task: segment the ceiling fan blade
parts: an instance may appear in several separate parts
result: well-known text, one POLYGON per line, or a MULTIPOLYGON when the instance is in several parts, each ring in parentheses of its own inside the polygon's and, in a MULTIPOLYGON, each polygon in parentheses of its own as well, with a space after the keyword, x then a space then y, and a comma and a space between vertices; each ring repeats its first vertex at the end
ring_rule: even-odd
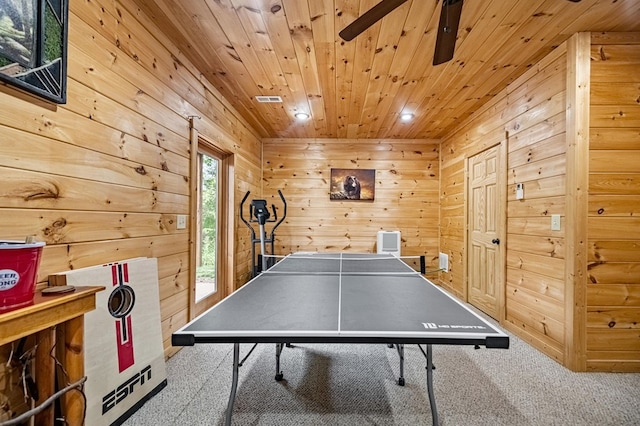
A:
POLYGON ((407 1, 408 0, 382 0, 382 1, 369 10, 339 32, 340 37, 346 41, 350 41, 363 32, 386 15, 407 1))
POLYGON ((459 23, 463 4, 463 0, 443 0, 434 54, 433 65, 437 65, 448 61, 452 59, 454 53, 459 23))

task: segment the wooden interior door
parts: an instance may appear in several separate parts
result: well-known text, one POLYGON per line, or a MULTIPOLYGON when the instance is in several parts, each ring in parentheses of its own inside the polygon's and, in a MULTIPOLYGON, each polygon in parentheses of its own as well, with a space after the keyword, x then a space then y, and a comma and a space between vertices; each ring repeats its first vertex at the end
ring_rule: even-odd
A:
POLYGON ((501 145, 488 149, 468 159, 467 166, 468 185, 467 210, 468 227, 467 248, 467 288, 468 302, 495 319, 500 319, 501 294, 504 290, 503 273, 503 257, 501 253, 502 216, 500 212, 503 207, 501 196, 502 177, 502 156, 501 145))

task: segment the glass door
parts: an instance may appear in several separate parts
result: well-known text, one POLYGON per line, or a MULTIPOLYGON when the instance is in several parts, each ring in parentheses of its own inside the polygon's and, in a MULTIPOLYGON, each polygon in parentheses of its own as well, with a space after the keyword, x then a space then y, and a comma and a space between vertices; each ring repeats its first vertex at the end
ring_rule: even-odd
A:
POLYGON ((190 254, 189 259, 189 319, 192 319, 214 305, 235 290, 235 259, 233 255, 235 251, 234 166, 234 155, 218 146, 209 139, 201 135, 192 126, 191 131, 191 144, 198 147, 191 154, 190 204, 191 222, 189 233, 190 254))
POLYGON ((219 252, 219 237, 220 233, 219 218, 220 169, 220 159, 203 152, 198 152, 198 192, 199 196, 197 214, 196 268, 196 280, 195 299, 196 303, 217 291, 217 279, 219 275, 218 260, 219 252))

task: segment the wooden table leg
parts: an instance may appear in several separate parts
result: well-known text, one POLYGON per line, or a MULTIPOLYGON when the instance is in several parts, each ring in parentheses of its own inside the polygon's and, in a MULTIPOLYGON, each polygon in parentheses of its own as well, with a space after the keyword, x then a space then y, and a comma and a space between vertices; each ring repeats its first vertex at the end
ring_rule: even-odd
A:
MULTIPOLYGON (((68 375, 68 383, 73 383, 84 377, 84 349, 83 345, 84 323, 84 317, 80 316, 67 321, 64 325, 65 331, 65 351, 63 363, 68 375)), ((64 413, 68 425, 73 426, 79 426, 83 425, 83 416, 85 412, 85 402, 79 390, 71 390, 62 397, 63 401, 64 413)))
MULTIPOLYGON (((38 399, 35 405, 40 405, 55 392, 55 361, 51 356, 51 352, 55 344, 55 332, 53 328, 48 328, 37 333, 37 341, 38 345, 36 351, 36 375, 35 379, 38 391, 38 399)), ((45 426, 54 424, 54 405, 52 404, 41 412, 35 415, 35 423, 37 426, 41 425, 45 426)))

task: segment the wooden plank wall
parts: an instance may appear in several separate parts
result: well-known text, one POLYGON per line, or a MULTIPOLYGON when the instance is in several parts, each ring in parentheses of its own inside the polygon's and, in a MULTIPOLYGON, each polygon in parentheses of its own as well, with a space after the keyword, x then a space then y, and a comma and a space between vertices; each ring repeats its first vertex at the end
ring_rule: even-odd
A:
POLYGON ((512 83, 444 140, 441 147, 441 209, 440 250, 449 255, 450 272, 441 274, 440 281, 443 286, 464 299, 467 293, 463 268, 465 245, 464 160, 506 139, 508 152, 507 205, 506 274, 506 312, 504 326, 558 361, 563 362, 564 330, 564 227, 559 231, 550 230, 550 215, 560 213, 563 225, 567 223, 565 213, 565 106, 566 44, 563 44, 541 61, 533 66, 520 78, 512 83), (515 183, 524 183, 525 200, 515 200, 515 183))
MULTIPOLYGON (((189 214, 189 116, 203 117, 194 121, 199 132, 235 155, 236 200, 248 189, 259 194, 261 173, 261 142, 254 132, 234 111, 225 100, 180 53, 170 41, 171 34, 164 34, 128 0, 118 1, 70 1, 68 72, 68 103, 58 106, 45 103, 6 87, 0 87, 0 172, 3 184, 0 190, 0 239, 21 239, 32 234, 46 243, 38 278, 41 287, 49 274, 139 256, 157 257, 159 261, 160 300, 165 354, 171 354, 170 333, 187 321, 188 291, 188 231, 176 229, 176 214, 189 214)), ((249 275, 248 267, 241 262, 236 270, 239 285, 249 275)), ((236 259, 246 258, 246 243, 237 245, 236 259)))
POLYGON ((593 33, 591 39, 591 92, 588 230, 587 317, 587 370, 640 371, 640 102, 640 33, 593 33))
POLYGON ((276 232, 276 254, 284 254, 296 251, 331 251, 376 252, 376 233, 381 230, 400 230, 402 240, 401 255, 427 255, 428 269, 437 269, 438 245, 438 218, 439 158, 438 141, 424 140, 296 139, 264 139, 263 144, 263 178, 265 195, 278 205, 277 190, 281 189, 288 202, 287 219, 276 232), (330 176, 331 168, 376 169, 375 201, 342 201, 329 199, 330 176))

